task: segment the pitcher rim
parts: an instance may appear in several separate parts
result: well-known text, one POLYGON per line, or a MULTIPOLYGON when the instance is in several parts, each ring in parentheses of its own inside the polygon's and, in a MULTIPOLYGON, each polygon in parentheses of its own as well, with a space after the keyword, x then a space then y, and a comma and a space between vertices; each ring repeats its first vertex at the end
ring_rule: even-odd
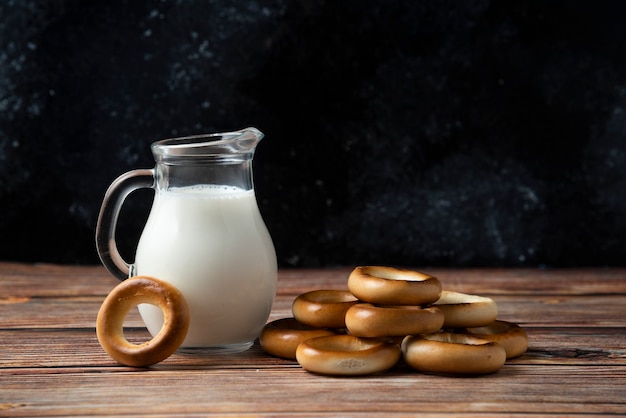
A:
POLYGON ((201 134, 178 137, 174 137, 163 139, 156 141, 151 144, 151 149, 156 159, 160 159, 192 157, 207 157, 212 156, 254 153, 255 148, 258 143, 264 136, 262 132, 252 126, 241 130, 225 132, 201 134))

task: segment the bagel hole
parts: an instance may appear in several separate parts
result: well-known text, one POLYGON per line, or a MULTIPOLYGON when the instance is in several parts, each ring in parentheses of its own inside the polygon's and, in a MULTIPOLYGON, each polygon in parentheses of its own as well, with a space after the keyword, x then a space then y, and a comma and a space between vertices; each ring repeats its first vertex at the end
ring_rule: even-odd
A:
POLYGON ((422 338, 432 341, 436 341, 440 342, 456 344, 475 345, 479 345, 486 344, 487 341, 482 340, 463 334, 459 334, 444 332, 437 333, 425 335, 423 335, 422 338))
POLYGON ((124 328, 123 333, 125 339, 130 343, 136 345, 140 345, 145 343, 149 341, 153 338, 150 334, 146 328, 136 328, 124 328))
POLYGON ((411 311, 421 311, 425 309, 421 306, 411 305, 375 305, 376 307, 383 308, 393 309, 411 311))
POLYGON ((471 295, 457 292, 447 291, 442 291, 440 298, 432 305, 454 305, 475 303, 491 301, 488 298, 475 295, 471 295))
POLYGON ((489 325, 480 327, 468 328, 468 331, 475 334, 486 335, 492 335, 503 334, 514 328, 510 325, 502 322, 497 321, 489 325))
POLYGON ((347 336, 349 338, 342 338, 345 336, 337 337, 321 337, 309 340, 308 344, 316 348, 328 351, 347 352, 352 352, 368 350, 380 344, 380 340, 369 340, 347 336))
POLYGON ((155 305, 145 303, 137 304, 137 308, 128 313, 124 320, 122 329, 124 337, 130 344, 140 345, 150 341, 161 330, 164 320, 164 316, 162 310, 155 305), (147 314, 152 322, 151 327, 148 327, 142 318, 146 316, 147 314))
POLYGON ((372 276, 390 280, 405 281, 410 281, 417 282, 424 281, 430 278, 431 276, 418 272, 410 271, 396 270, 390 271, 386 269, 370 268, 366 273, 372 276))

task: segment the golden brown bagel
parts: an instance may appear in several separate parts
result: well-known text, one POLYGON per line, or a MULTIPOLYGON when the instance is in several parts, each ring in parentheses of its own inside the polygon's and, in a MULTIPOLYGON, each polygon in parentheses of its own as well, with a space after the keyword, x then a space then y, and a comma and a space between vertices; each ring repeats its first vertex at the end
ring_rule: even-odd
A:
POLYGON ((467 328, 461 332, 479 338, 498 343, 503 346, 507 354, 507 359, 518 357, 527 351, 528 345, 528 338, 527 334, 523 328, 516 324, 509 322, 497 320, 491 324, 483 327, 467 328))
POLYGON ((436 277, 423 273, 391 267, 379 266, 363 266, 354 268, 348 279, 348 287, 351 293, 362 301, 380 305, 424 305, 431 304, 439 298, 442 290, 441 283, 436 277))
POLYGON ((353 376, 379 373, 388 370, 396 364, 401 354, 399 346, 381 339, 366 339, 348 335, 336 335, 310 339, 300 344, 296 352, 297 360, 303 368, 311 372, 329 375, 349 375, 353 376))
POLYGON ((337 333, 329 329, 316 328, 300 323, 294 318, 283 318, 271 322, 265 325, 260 335, 259 340, 262 349, 269 354, 279 357, 296 360, 296 349, 300 343, 314 337, 334 335, 337 333))
POLYGON ((359 303, 349 308, 346 314, 346 326, 350 334, 359 337, 388 337, 405 336, 413 334, 431 333, 439 331, 444 323, 444 314, 438 309, 433 307, 427 308, 416 306, 376 306, 366 303, 359 303))
POLYGON ((407 336, 402 343, 402 348, 404 359, 409 366, 421 372, 460 375, 474 375, 494 373, 502 367, 506 360, 506 353, 504 348, 499 344, 470 336, 465 334, 458 334, 443 332, 425 335, 407 336))
POLYGON ((331 290, 316 290, 301 294, 294 299, 292 306, 292 311, 294 316, 299 322, 313 327, 322 328, 345 328, 345 312, 353 305, 359 302, 349 291, 331 290))
POLYGON ((488 325, 495 321, 497 316, 498 310, 495 301, 491 298, 449 291, 442 291, 441 296, 432 306, 439 308, 443 312, 445 319, 443 328, 459 328, 478 327, 488 325))
POLYGON ((105 351, 114 359, 123 364, 138 367, 148 366, 164 360, 177 350, 185 338, 189 326, 190 318, 189 308, 181 292, 169 283, 154 278, 143 276, 136 276, 123 281, 113 289, 102 304, 97 317, 96 328, 98 340, 105 351), (160 331, 150 340, 141 344, 130 343, 123 335, 123 323, 130 309, 142 303, 152 304, 160 308, 163 312, 164 322, 160 331))

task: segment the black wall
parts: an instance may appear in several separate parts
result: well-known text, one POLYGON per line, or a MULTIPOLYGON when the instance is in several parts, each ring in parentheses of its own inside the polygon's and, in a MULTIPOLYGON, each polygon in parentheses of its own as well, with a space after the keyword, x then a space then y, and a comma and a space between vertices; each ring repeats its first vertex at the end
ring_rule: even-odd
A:
MULTIPOLYGON (((574 266, 626 264, 626 2, 614 1, 393 1, 385 0, 333 1, 315 0, 209 1, 0 1, 0 260, 76 263, 98 263, 93 238, 97 215, 104 192, 113 179, 129 169, 153 166, 148 144, 164 137, 256 127, 266 133, 255 158, 256 189, 260 206, 283 266, 378 264, 458 266, 574 266)), ((129 259, 151 202, 148 191, 135 194, 124 208, 118 232, 122 248, 129 259)))

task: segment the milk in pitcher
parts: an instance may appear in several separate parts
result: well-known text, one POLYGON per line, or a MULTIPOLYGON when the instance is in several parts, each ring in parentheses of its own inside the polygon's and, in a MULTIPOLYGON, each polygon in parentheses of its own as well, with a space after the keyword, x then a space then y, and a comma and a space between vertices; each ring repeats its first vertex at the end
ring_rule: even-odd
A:
MULTIPOLYGON (((270 313, 276 289, 277 266, 273 244, 258 209, 253 190, 245 190, 230 186, 216 186, 210 185, 157 190, 153 207, 138 245, 135 262, 136 274, 150 276, 169 282, 179 289, 185 296, 191 312, 190 328, 181 349, 233 346, 235 352, 248 348, 259 334, 270 313)), ((139 311, 151 334, 156 335, 164 322, 162 312, 153 305, 139 305, 139 311)))

